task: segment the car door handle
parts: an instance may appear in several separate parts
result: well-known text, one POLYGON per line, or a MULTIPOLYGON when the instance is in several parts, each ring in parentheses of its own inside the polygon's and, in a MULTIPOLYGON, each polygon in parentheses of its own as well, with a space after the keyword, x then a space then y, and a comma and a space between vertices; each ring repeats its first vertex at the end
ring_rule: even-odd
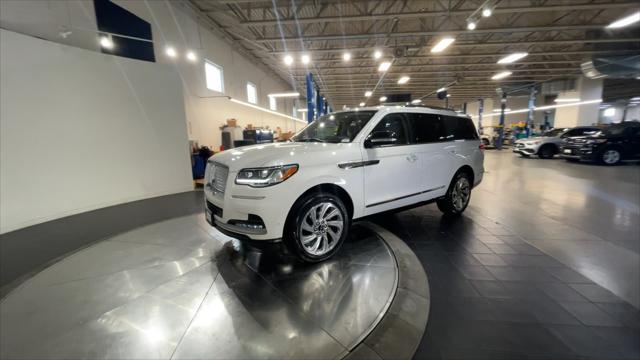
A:
POLYGON ((415 154, 411 154, 406 157, 406 159, 410 162, 414 162, 418 159, 416 155, 415 154))

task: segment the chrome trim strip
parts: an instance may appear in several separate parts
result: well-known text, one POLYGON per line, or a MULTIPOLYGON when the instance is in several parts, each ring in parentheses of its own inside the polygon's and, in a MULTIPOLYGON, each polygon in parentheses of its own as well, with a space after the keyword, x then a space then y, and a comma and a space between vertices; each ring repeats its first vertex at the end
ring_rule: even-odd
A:
POLYGON ((232 195, 232 198, 240 199, 255 200, 261 200, 266 198, 266 196, 255 196, 237 195, 232 195))
POLYGON ((214 221, 216 226, 218 226, 228 231, 241 234, 256 235, 263 235, 267 233, 267 229, 253 229, 245 228, 238 226, 230 224, 224 223, 216 219, 214 221))
POLYGON ((445 188, 445 186, 443 185, 438 187, 430 189, 416 193, 411 194, 380 202, 372 204, 366 205, 366 207, 371 207, 380 205, 407 198, 419 195, 437 190, 439 190, 445 188))
POLYGON ((368 160, 366 161, 355 161, 340 163, 338 165, 339 168, 344 169, 349 169, 361 167, 374 165, 379 164, 380 160, 368 160))

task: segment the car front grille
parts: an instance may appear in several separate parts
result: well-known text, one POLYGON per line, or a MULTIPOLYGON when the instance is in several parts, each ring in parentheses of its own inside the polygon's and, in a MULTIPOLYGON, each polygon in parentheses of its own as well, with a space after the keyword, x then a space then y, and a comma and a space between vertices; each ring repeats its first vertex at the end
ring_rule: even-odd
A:
POLYGON ((225 192, 229 170, 227 167, 218 163, 210 163, 211 170, 210 177, 211 175, 210 184, 211 188, 214 193, 224 194, 225 192))

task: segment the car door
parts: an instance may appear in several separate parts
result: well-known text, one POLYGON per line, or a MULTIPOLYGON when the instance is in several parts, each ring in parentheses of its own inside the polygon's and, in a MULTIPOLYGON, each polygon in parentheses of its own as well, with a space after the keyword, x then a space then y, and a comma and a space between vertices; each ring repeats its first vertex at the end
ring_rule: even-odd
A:
POLYGON ((407 113, 409 128, 409 132, 411 137, 410 142, 415 144, 415 151, 419 158, 421 175, 422 180, 420 185, 420 189, 423 193, 421 200, 426 200, 444 195, 454 170, 452 162, 449 161, 451 148, 447 148, 443 119, 438 114, 420 113, 407 113))
POLYGON ((412 146, 409 146, 406 117, 404 113, 390 113, 381 119, 368 135, 364 143, 363 152, 364 163, 368 165, 364 167, 365 214, 371 214, 411 204, 414 199, 415 194, 419 192, 421 183, 420 164, 412 146))
POLYGON ((636 126, 625 129, 623 144, 623 152, 622 156, 624 160, 640 159, 640 127, 634 127, 636 126))

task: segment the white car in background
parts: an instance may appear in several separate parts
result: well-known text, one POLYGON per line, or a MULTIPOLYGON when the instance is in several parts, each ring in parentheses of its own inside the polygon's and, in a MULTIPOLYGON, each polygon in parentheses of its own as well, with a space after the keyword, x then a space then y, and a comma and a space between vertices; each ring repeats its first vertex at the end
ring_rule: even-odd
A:
POLYGON ((347 235, 352 220, 382 212, 434 201, 445 214, 461 214, 468 205, 472 188, 482 180, 484 155, 477 132, 470 118, 460 116, 453 111, 416 107, 383 107, 341 112, 323 116, 303 129, 288 142, 241 147, 216 154, 208 160, 205 178, 206 220, 221 232, 240 240, 262 242, 283 240, 289 249, 306 262, 322 261, 336 254, 347 235))

